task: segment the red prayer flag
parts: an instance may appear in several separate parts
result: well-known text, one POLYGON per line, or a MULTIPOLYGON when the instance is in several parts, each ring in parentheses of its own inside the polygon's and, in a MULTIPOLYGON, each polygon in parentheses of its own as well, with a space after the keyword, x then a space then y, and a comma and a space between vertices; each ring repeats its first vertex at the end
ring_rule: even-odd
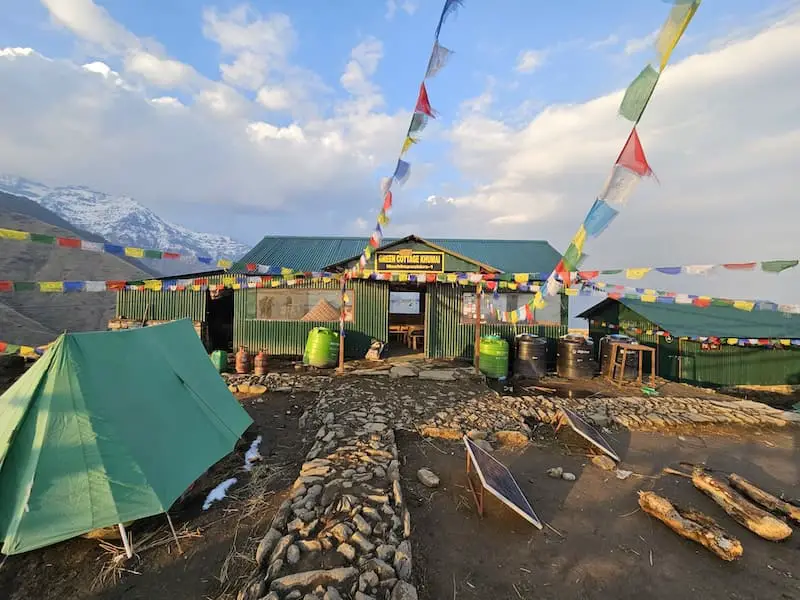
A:
POLYGON ((621 294, 619 293, 609 293, 607 297, 615 300, 617 300, 621 299, 621 294))
POLYGON ((530 304, 526 304, 525 307, 525 318, 526 322, 530 322, 533 321, 533 312, 532 312, 530 304))
POLYGON ((115 291, 124 290, 126 285, 126 281, 112 280, 108 280, 106 283, 106 289, 108 290, 115 291))
POLYGON ((194 280, 194 285, 202 286, 208 284, 208 279, 206 278, 197 278, 195 279, 194 280))
POLYGON ((13 282, 11 281, 0 281, 0 292, 12 292, 13 290, 13 282))
POLYGON ((415 112, 422 113, 430 117, 435 118, 435 112, 432 108, 429 99, 424 81, 420 87, 419 94, 415 109, 415 112))
POLYGON ((180 259, 180 255, 179 253, 167 252, 162 252, 162 258, 165 259, 171 259, 175 260, 180 259))
POLYGON ((704 308, 710 306, 711 302, 711 300, 706 298, 695 298, 692 302, 693 305, 704 308))
POLYGON ((256 271, 257 267, 258 266, 254 263, 247 263, 246 265, 246 269, 248 272, 252 272, 256 271))
POLYGON ((392 192, 388 190, 384 197, 383 210, 386 211, 390 210, 392 206, 392 192))
POLYGON ((721 265, 726 269, 731 270, 753 270, 757 264, 754 262, 749 262, 747 263, 729 263, 721 265))
POLYGON ((616 164, 624 167, 641 176, 647 176, 653 173, 648 163, 637 132, 635 127, 634 127, 616 162, 616 164))
POLYGON ((486 283, 486 286, 488 290, 493 291, 496 289, 497 289, 497 282, 495 281, 490 281, 486 283))
POLYGON ((598 277, 600 272, 598 271, 579 271, 578 273, 579 277, 583 279, 588 280, 594 279, 598 277))
POLYGON ((437 280, 437 274, 433 273, 430 273, 426 274, 426 281, 429 283, 435 283, 437 280))
POLYGON ((81 240, 74 238, 68 238, 56 237, 58 246, 62 247, 71 248, 81 248, 81 240))
POLYGON ((570 286, 570 271, 565 266, 563 258, 562 258, 557 265, 555 269, 556 273, 560 276, 565 286, 570 286))

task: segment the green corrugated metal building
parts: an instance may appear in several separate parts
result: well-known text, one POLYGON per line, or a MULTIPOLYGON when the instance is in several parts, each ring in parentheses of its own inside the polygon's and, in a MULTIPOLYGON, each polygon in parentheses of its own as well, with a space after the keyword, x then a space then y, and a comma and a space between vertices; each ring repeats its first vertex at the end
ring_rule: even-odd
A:
MULTIPOLYGON (((474 342, 474 285, 434 281, 449 273, 494 273, 502 280, 496 293, 483 295, 481 334, 498 334, 510 340, 518 333, 532 333, 549 338, 554 355, 555 339, 567 332, 568 298, 561 296, 533 315, 533 322, 512 324, 496 322, 489 307, 507 312, 530 301, 533 291, 521 291, 511 280, 511 273, 532 273, 535 280, 544 280, 561 256, 548 242, 527 240, 425 239, 412 236, 386 241, 375 253, 367 270, 398 273, 402 281, 358 279, 349 282, 346 329, 346 355, 351 358, 363 357, 373 339, 390 342, 390 329, 400 325, 419 326, 424 332, 420 351, 429 357, 472 357, 474 342), (409 274, 418 275, 420 282, 409 281, 409 274)), ((246 346, 252 353, 264 348, 272 355, 301 356, 309 330, 319 325, 338 329, 340 290, 335 282, 316 281, 290 287, 228 290, 215 295, 207 291, 158 292, 126 291, 118 293, 117 317, 131 319, 167 319, 187 317, 204 324, 209 348, 246 346)), ((342 271, 355 264, 367 242, 361 238, 337 237, 267 237, 241 258, 240 262, 284 267, 303 272, 342 271)), ((222 283, 228 272, 197 274, 212 283, 222 283)))
POLYGON ((670 303, 651 303, 630 299, 606 299, 578 316, 588 319, 590 335, 596 342, 603 336, 614 333, 623 333, 657 349, 657 372, 662 378, 698 385, 716 387, 741 385, 766 386, 800 384, 800 348, 795 344, 773 344, 769 346, 740 345, 736 340, 783 340, 788 341, 800 339, 800 315, 758 310, 749 312, 726 306, 701 307, 670 303))

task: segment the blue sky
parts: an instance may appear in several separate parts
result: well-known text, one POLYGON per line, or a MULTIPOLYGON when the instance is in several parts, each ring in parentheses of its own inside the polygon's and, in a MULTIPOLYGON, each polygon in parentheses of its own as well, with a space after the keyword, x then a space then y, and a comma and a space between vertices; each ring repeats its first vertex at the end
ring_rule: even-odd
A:
MULTIPOLYGON (((0 171, 59 185, 82 184, 114 194, 127 194, 169 219, 195 229, 225 233, 250 244, 267 234, 370 234, 379 205, 378 178, 391 173, 429 55, 441 0, 254 1, 6 0, 0 8, 0 38, 6 48, 32 48, 32 56, 8 50, 0 64, 0 171), (262 33, 248 38, 250 25, 262 33)), ((543 2, 465 0, 463 8, 444 25, 440 42, 457 53, 427 88, 439 116, 408 155, 415 175, 397 195, 388 235, 415 234, 440 237, 545 238, 562 251, 598 193, 631 125, 615 115, 621 92, 653 55, 652 35, 664 21, 671 3, 658 0, 543 2)), ((660 183, 645 181, 610 231, 588 246, 589 266, 630 266, 632 246, 638 263, 680 264, 794 257, 798 252, 789 223, 800 214, 794 203, 796 179, 788 157, 800 153, 800 82, 786 75, 800 68, 796 44, 800 6, 797 0, 705 0, 674 54, 640 126, 641 138, 660 183)), ((712 282, 707 289, 723 291, 739 284, 712 282)), ((773 294, 792 294, 782 279, 773 294)))

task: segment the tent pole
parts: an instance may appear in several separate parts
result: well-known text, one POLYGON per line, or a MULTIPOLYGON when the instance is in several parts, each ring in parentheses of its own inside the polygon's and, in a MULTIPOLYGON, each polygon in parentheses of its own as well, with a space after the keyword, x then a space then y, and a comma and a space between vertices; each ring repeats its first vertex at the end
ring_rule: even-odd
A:
POLYGON ((125 551, 128 558, 133 558, 133 553, 130 540, 123 524, 119 522, 118 526, 122 539, 125 551))
POLYGON ((169 513, 165 510, 165 515, 169 525, 171 531, 174 538, 176 542, 177 547, 180 554, 184 554, 181 546, 173 524, 170 517, 169 513))

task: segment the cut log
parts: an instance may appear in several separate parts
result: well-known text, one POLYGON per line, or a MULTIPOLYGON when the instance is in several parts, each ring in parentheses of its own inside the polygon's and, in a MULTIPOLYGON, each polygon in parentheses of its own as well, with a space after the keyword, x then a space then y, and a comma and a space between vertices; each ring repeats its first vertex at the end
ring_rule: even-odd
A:
POLYGON ((780 541, 789 537, 793 530, 784 522, 750 502, 726 483, 705 472, 696 469, 692 476, 692 483, 696 488, 709 496, 729 514, 736 521, 754 533, 765 539, 772 541, 780 541))
POLYGON ((800 507, 795 506, 780 499, 759 488, 747 480, 735 474, 730 474, 728 479, 732 487, 740 492, 756 503, 771 511, 784 515, 796 523, 800 524, 800 507))
POLYGON ((739 540, 730 535, 711 518, 701 513, 691 510, 684 510, 675 506, 667 499, 652 492, 645 492, 639 491, 639 504, 643 511, 659 520, 681 536, 696 542, 705 547, 724 560, 732 562, 743 555, 743 547, 739 540))

